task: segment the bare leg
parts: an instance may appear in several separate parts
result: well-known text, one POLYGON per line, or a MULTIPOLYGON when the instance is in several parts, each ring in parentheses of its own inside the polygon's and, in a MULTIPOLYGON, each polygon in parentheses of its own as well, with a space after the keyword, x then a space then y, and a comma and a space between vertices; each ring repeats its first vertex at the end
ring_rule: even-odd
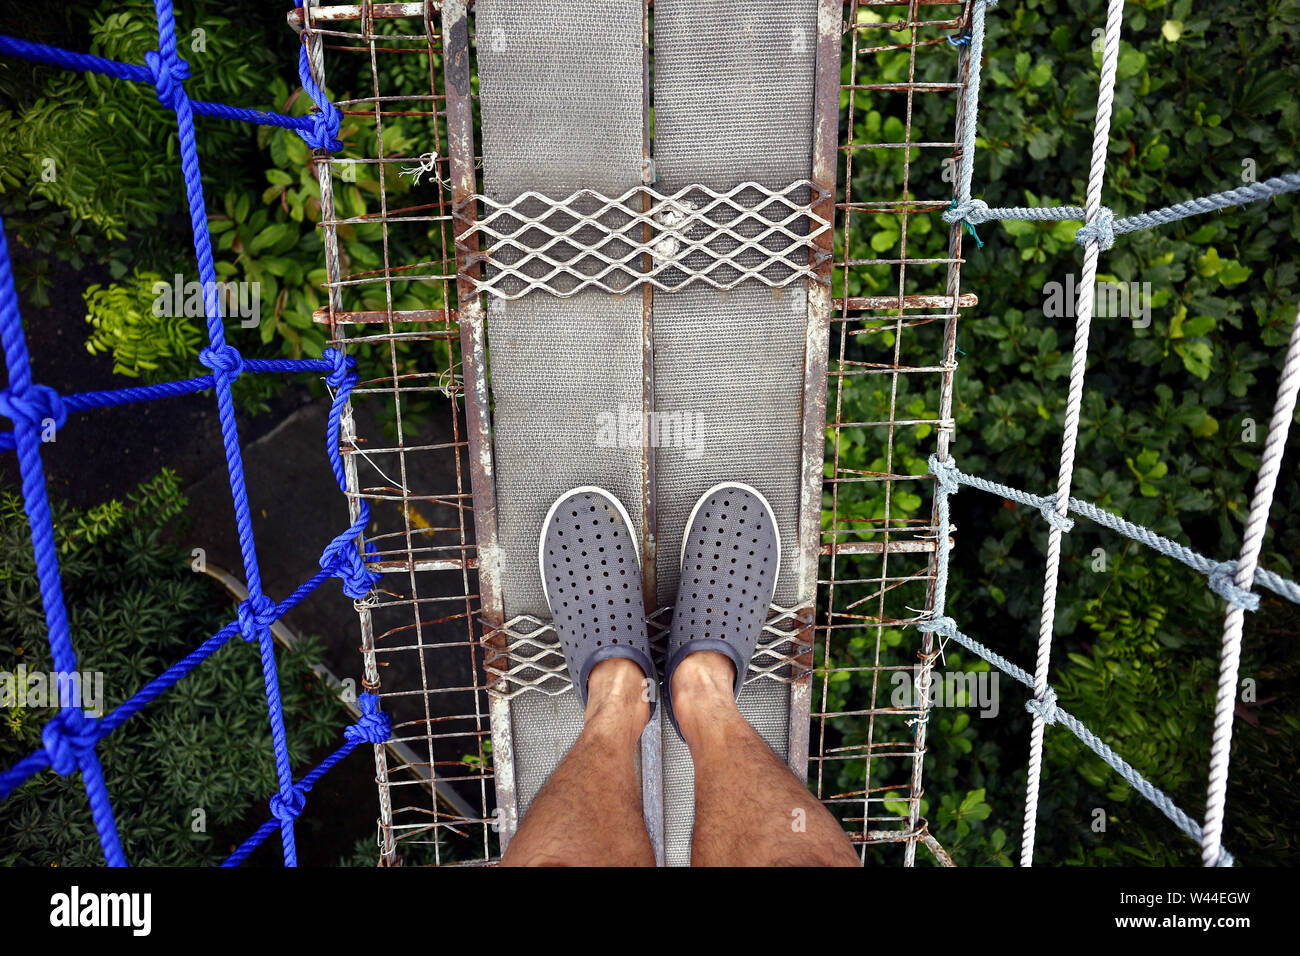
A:
POLYGON ((766 744, 736 708, 733 686, 735 666, 722 654, 702 650, 690 655, 677 666, 672 679, 672 698, 675 716, 693 757, 695 772, 695 813, 692 840, 692 864, 702 866, 860 866, 857 853, 837 821, 766 744))
POLYGON ((645 675, 635 662, 617 657, 597 664, 589 675, 585 725, 580 737, 537 795, 501 861, 502 866, 655 866, 653 849, 644 824, 640 790, 635 768, 635 755, 641 733, 649 720, 649 705, 643 694, 645 675))

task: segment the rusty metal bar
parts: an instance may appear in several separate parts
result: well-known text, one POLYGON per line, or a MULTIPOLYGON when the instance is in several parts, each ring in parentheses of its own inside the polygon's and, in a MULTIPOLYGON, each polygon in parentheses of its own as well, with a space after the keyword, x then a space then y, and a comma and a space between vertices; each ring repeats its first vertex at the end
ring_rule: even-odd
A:
MULTIPOLYGON (((504 624, 504 606, 500 583, 500 554, 498 541, 487 370, 485 311, 473 283, 477 266, 465 264, 465 258, 477 252, 477 236, 460 238, 467 225, 459 218, 453 223, 457 261, 457 298, 460 321, 465 400, 478 565, 480 609, 484 625, 491 630, 504 624)), ((453 206, 472 219, 474 211, 467 198, 476 193, 473 111, 471 100, 471 62, 467 0, 446 0, 442 7, 444 72, 453 206)), ((503 854, 518 825, 513 768, 513 741, 508 701, 494 699, 490 701, 495 789, 500 846, 503 854)), ((484 661, 489 683, 504 664, 504 641, 499 648, 492 644, 484 661)))
POLYGON ((410 322, 415 323, 444 323, 453 324, 459 321, 458 313, 453 309, 373 311, 348 312, 336 311, 331 307, 324 307, 316 310, 311 318, 314 323, 334 326, 343 325, 394 323, 410 322))
MULTIPOLYGON (((787 762, 800 779, 806 782, 808 769, 813 652, 812 632, 820 553, 827 388, 833 246, 833 227, 815 237, 814 250, 823 255, 806 287, 808 300, 803 382, 801 489, 799 518, 797 587, 798 601, 804 608, 806 655, 800 659, 807 674, 790 685, 787 762)), ((812 208, 815 215, 833 224, 838 140, 840 61, 843 33, 842 0, 819 0, 817 7, 817 39, 814 84, 811 178, 824 197, 812 208)))
POLYGON ((872 542, 858 541, 825 543, 821 545, 819 553, 822 556, 895 553, 932 553, 935 549, 934 539, 909 540, 905 539, 882 542, 872 542))
POLYGON ((361 4, 336 4, 325 6, 315 6, 308 15, 301 6, 289 11, 287 18, 290 26, 301 32, 308 23, 327 23, 356 21, 368 17, 373 20, 424 17, 427 7, 436 9, 442 6, 439 0, 424 0, 420 2, 369 3, 361 4))
MULTIPOLYGON (((960 262, 963 238, 960 223, 954 223, 950 228, 949 246, 954 260, 948 267, 946 297, 955 303, 945 324, 939 417, 948 424, 937 429, 936 453, 940 460, 947 458, 952 430, 952 404, 956 356, 956 326, 961 299, 960 288, 960 262)), ((920 814, 920 798, 928 720, 929 694, 923 691, 920 695, 920 712, 914 726, 916 756, 913 760, 908 819, 911 828, 924 827, 920 814)), ((959 61, 959 94, 955 112, 954 141, 963 141, 970 66, 969 46, 960 48, 959 61)), ((916 681, 923 690, 928 690, 933 663, 937 655, 932 632, 923 632, 917 656, 921 667, 916 681)), ((952 547, 948 528, 938 528, 938 503, 932 503, 932 523, 935 527, 935 541, 943 540, 948 550, 952 547)), ((927 590, 927 608, 933 608, 935 575, 939 553, 937 546, 931 555, 930 584, 927 590)), ((914 866, 917 841, 911 840, 905 847, 905 866, 914 866)), ((952 862, 935 840, 933 845, 926 844, 940 861, 952 866, 952 862)))
MULTIPOLYGON (((312 154, 321 198, 322 230, 327 278, 336 281, 342 272, 336 228, 324 223, 332 219, 334 210, 332 170, 328 153, 319 149, 312 154)), ((387 788, 389 773, 386 750, 381 745, 374 745, 374 758, 379 797, 380 858, 385 864, 395 861, 396 849, 391 837, 392 807, 387 788)), ((374 630, 369 612, 362 602, 357 602, 363 661, 362 685, 365 691, 375 691, 380 686, 378 664, 374 654, 374 630)), ((314 80, 322 90, 327 87, 321 39, 310 30, 315 3, 310 2, 294 10, 303 17, 304 27, 299 27, 300 39, 307 47, 309 67, 314 80)), ((343 463, 350 521, 355 522, 360 512, 360 503, 353 493, 359 486, 355 460, 346 456, 343 463)), ((339 440, 344 447, 356 443, 356 432, 351 399, 341 412, 339 440)), ((341 292, 332 280, 328 289, 328 312, 333 313, 341 309, 341 292)))
MULTIPOLYGON (((850 311, 899 309, 954 309, 954 298, 950 295, 906 295, 901 297, 897 296, 874 296, 839 298, 832 300, 837 308, 850 311)), ((964 293, 956 297, 956 308, 971 308, 978 305, 978 297, 973 293, 964 293)))
POLYGON ((413 571, 438 571, 477 570, 478 564, 476 557, 462 558, 421 559, 409 560, 385 560, 368 562, 367 567, 380 573, 395 573, 413 571))

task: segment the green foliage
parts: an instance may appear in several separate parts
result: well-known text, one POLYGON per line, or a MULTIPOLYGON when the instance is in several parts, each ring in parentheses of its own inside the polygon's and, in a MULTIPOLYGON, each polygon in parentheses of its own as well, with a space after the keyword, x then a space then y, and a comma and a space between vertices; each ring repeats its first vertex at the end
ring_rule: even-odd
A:
POLYGON ((86 289, 84 296, 88 311, 87 318, 93 329, 87 340, 87 348, 91 353, 110 352, 114 359, 114 372, 134 377, 147 373, 158 373, 150 377, 173 379, 181 377, 189 371, 190 361, 204 342, 202 331, 185 315, 174 316, 166 309, 154 308, 159 294, 170 295, 171 283, 156 273, 135 271, 128 282, 102 286, 95 284, 86 289))
MULTIPOLYGON (((174 116, 158 104, 153 86, 96 75, 49 69, 41 89, 11 117, 16 136, 0 139, 0 164, 10 168, 14 184, 25 183, 30 194, 50 200, 78 220, 90 223, 106 239, 125 240, 128 228, 154 228, 178 205, 183 195, 174 116)), ((243 17, 236 21, 214 12, 225 5, 199 0, 190 0, 181 11, 180 50, 192 68, 186 91, 195 99, 239 103, 260 89, 275 61, 256 22, 243 17)), ((153 5, 149 0, 117 0, 84 8, 90 39, 88 52, 122 62, 143 64, 145 52, 158 47, 153 5)), ((221 170, 226 156, 245 135, 235 123, 202 120, 198 143, 205 168, 221 170)))
MULTIPOLYGON (((266 800, 277 787, 258 650, 237 637, 99 745, 99 750, 127 858, 136 864, 185 865, 219 862, 266 817, 266 800), (194 809, 206 812, 206 832, 193 832, 194 809)), ((128 497, 80 513, 55 503, 59 558, 72 635, 83 672, 102 672, 106 712, 116 706, 235 617, 232 607, 207 578, 190 570, 189 555, 162 541, 161 528, 181 514, 186 504, 173 473, 165 471, 128 497)), ((64 779, 45 771, 0 802, 0 863, 7 865, 100 865, 102 858, 79 774, 64 779)), ((0 669, 13 673, 21 662, 30 672, 52 668, 22 499, 9 491, 0 494, 0 669)), ((292 759, 298 767, 321 748, 337 744, 345 715, 310 671, 320 652, 312 641, 276 655, 292 759)), ((52 710, 6 707, 0 723, 0 763, 9 766, 41 746, 40 731, 52 710)))
MULTIPOLYGON (((1300 203, 1289 196, 1120 238, 1102 260, 1104 282, 1150 284, 1150 324, 1102 315, 1094 319, 1073 494, 1216 557, 1231 558, 1238 548, 1296 300, 1300 203)), ((1127 5, 1104 198, 1119 216, 1260 180, 1300 166, 1300 67, 1291 54, 1300 38, 1300 2, 1246 4, 1147 0, 1127 5)), ((1079 519, 1063 545, 1052 680, 1066 706, 1195 817, 1201 814, 1223 605, 1199 575, 1079 519)), ((1075 222, 982 224, 983 249, 966 240, 962 288, 979 294, 979 308, 962 313, 954 403, 956 460, 965 471, 1042 494, 1055 487, 1074 319, 1044 315, 1048 284, 1080 271, 1075 222)), ((1104 20, 1100 1, 1029 0, 990 13, 973 193, 993 205, 1082 204, 1099 71, 1090 29, 1104 20)), ((1249 616, 1242 675, 1259 682, 1258 702, 1239 706, 1226 843, 1240 858, 1255 863, 1295 862, 1295 788, 1286 771, 1300 751, 1295 675, 1285 643, 1300 634, 1295 608, 1266 596, 1260 614, 1249 616)), ((926 772, 930 828, 962 863, 999 863, 1018 852, 1027 722, 1023 690, 1004 678, 1000 716, 961 723, 942 708, 931 717, 926 772)), ((969 634, 1023 665, 1033 664, 1047 527, 1038 514, 969 489, 952 499, 956 538, 947 610, 969 634)), ((1195 847, 1065 731, 1048 728, 1038 857, 1086 864, 1195 863, 1195 847), (1095 832, 1092 808, 1102 808, 1107 829, 1095 832)), ((843 421, 873 421, 936 416, 938 377, 859 375, 842 379, 843 421)), ((897 427, 889 459, 878 432, 849 429, 828 446, 828 468, 921 475, 932 444, 927 427, 897 427)), ((883 482, 839 483, 840 521, 861 537, 929 514, 930 494, 922 482, 895 482, 888 502, 883 482)), ((846 358, 858 362, 932 364, 943 340, 928 329, 879 318, 849 340, 846 358)), ((1282 504, 1300 495, 1296 470, 1284 469, 1261 563, 1293 577, 1300 530, 1282 504)), ((899 150, 874 149, 852 154, 852 191, 856 198, 903 195, 899 150)), ((856 142, 903 141, 896 96, 858 89, 851 118, 856 142)), ((848 222, 852 254, 900 255, 899 217, 852 213, 848 222)), ((934 152, 913 148, 909 198, 948 202, 952 186, 934 152)), ((937 214, 907 217, 907 256, 943 259, 948 239, 937 214)), ((896 292, 897 266, 858 266, 838 281, 850 296, 896 292)), ((858 64, 878 82, 907 78, 909 35, 893 33, 901 49, 873 53, 858 64)), ((951 99, 919 96, 912 101, 914 131, 952 128, 951 99)), ((916 81, 950 81, 954 55, 943 44, 916 54, 916 81)), ((870 697, 870 671, 831 681, 827 711, 870 697)), ((838 644, 831 666, 872 665, 875 629, 838 644)), ((908 266, 904 292, 942 292, 943 274, 908 266)), ((828 789, 854 793, 864 786, 859 761, 844 761, 828 789)), ((837 718, 838 747, 865 744, 866 722, 837 718)), ((902 764, 881 758, 872 779, 894 780, 902 764)), ((950 644, 944 670, 973 668, 950 644)), ((869 591, 837 588, 840 608, 869 591)), ((902 640, 885 627, 882 647, 902 640)))
MULTIPOLYGON (((201 373, 190 320, 152 320, 153 292, 144 275, 196 277, 179 164, 174 116, 160 106, 150 85, 52 70, 34 70, 0 89, 12 105, 0 111, 0 191, 6 195, 6 225, 14 242, 36 253, 18 261, 18 284, 36 305, 48 305, 54 257, 78 270, 100 263, 112 281, 85 290, 91 351, 112 351, 116 371, 152 382, 201 373)), ((320 357, 328 329, 312 319, 326 302, 318 163, 296 132, 199 118, 197 133, 218 281, 256 284, 261 312, 255 329, 227 320, 227 336, 247 357, 320 357)), ((449 227, 443 216, 416 216, 410 224, 387 228, 369 219, 377 210, 381 174, 390 206, 419 206, 426 186, 372 161, 384 157, 421 155, 442 141, 436 122, 425 117, 385 116, 381 147, 373 116, 347 117, 341 131, 343 164, 331 164, 340 268, 346 277, 381 276, 386 263, 424 262, 423 275, 451 272, 435 251, 449 248, 449 227)), ((312 105, 293 80, 296 46, 278 14, 263 4, 186 0, 178 12, 182 53, 192 68, 186 91, 200 99, 306 115, 312 105)), ((49 26, 50 42, 137 64, 156 43, 152 4, 145 0, 74 4, 85 20, 49 26), (72 34, 84 26, 89 41, 72 34)), ((339 289, 344 309, 374 311, 445 308, 448 283, 425 278, 349 282, 339 289)), ((363 380, 389 376, 394 352, 399 374, 440 374, 451 368, 452 358, 400 339, 391 349, 363 344, 354 348, 363 380)), ((383 82, 392 95, 427 96, 428 68, 411 56, 386 59, 383 82)), ((344 58, 331 73, 335 99, 352 97, 349 86, 368 92, 370 79, 344 58)), ((402 426, 411 432, 429 417, 433 397, 417 392, 403 397, 402 426)), ((250 376, 236 390, 242 404, 262 409, 273 386, 250 376)), ((394 30, 392 21, 379 21, 379 32, 394 30)))

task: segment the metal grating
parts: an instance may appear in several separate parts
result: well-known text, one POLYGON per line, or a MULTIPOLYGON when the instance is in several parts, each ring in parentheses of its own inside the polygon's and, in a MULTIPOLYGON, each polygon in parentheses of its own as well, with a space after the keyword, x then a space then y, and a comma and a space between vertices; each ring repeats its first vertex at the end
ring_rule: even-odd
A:
MULTIPOLYGON (((494 541, 476 547, 473 508, 494 509, 488 415, 485 324, 478 236, 454 213, 480 198, 479 161, 473 151, 477 97, 471 75, 472 13, 462 0, 424 3, 311 4, 288 17, 306 43, 318 81, 327 82, 352 129, 342 155, 317 157, 330 306, 318 315, 336 345, 380 363, 388 373, 358 385, 341 435, 353 501, 369 499, 374 517, 367 535, 381 553, 382 589, 358 611, 366 681, 394 718, 395 737, 417 757, 401 765, 376 748, 381 863, 491 863, 500 853, 494 794, 511 772, 508 736, 492 736, 490 716, 528 681, 553 689, 568 678, 544 656, 536 619, 493 620, 486 610, 501 607, 494 541), (351 261, 340 238, 366 235, 376 261, 351 261), (501 661, 521 652, 539 659, 535 673, 515 672, 501 661)), ((823 281, 807 283, 829 315, 825 353, 810 347, 804 375, 827 378, 826 429, 806 426, 805 450, 826 439, 819 556, 813 668, 789 641, 778 641, 761 663, 811 697, 808 784, 841 820, 869 862, 912 864, 920 841, 944 858, 919 816, 925 725, 918 711, 890 706, 891 674, 935 659, 930 639, 912 627, 928 607, 936 540, 930 478, 914 461, 949 444, 958 311, 976 304, 959 290, 961 234, 940 221, 952 193, 941 167, 958 150, 967 53, 946 40, 966 27, 964 5, 923 0, 821 0, 818 55, 842 50, 843 79, 815 91, 822 103, 839 99, 841 130, 818 126, 813 179, 825 182, 834 156, 837 197, 816 196, 808 208, 837 228, 818 234, 811 264, 823 281), (944 116, 942 128, 922 128, 921 116, 944 116), (873 124, 872 110, 898 123, 873 124)), ((805 465, 805 477, 821 471, 819 456, 805 465)))
POLYGON ((480 266, 488 277, 474 280, 475 289, 513 301, 538 290, 563 299, 590 288, 621 295, 645 283, 663 291, 674 291, 698 282, 725 291, 754 280, 776 289, 800 280, 817 279, 816 269, 830 254, 812 255, 815 239, 832 227, 812 211, 829 193, 808 181, 798 181, 776 191, 755 183, 745 183, 721 193, 699 184, 664 195, 646 186, 636 187, 613 199, 587 188, 555 202, 536 192, 527 192, 508 203, 498 203, 485 196, 472 196, 486 211, 477 219, 465 217, 460 246, 473 235, 492 252, 464 252, 463 264, 480 266), (642 268, 645 256, 651 257, 651 269, 642 268))

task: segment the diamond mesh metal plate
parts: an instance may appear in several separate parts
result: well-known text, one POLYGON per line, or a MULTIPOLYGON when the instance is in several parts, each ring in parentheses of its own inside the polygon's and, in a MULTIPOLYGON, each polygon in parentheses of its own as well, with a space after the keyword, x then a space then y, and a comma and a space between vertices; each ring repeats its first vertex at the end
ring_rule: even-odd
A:
POLYGON ((817 267, 830 257, 827 251, 814 252, 813 241, 832 226, 812 210, 829 192, 804 179, 775 190, 750 181, 720 192, 703 185, 689 185, 667 196, 649 187, 636 187, 613 199, 586 188, 557 201, 531 190, 504 204, 480 195, 470 197, 483 206, 478 218, 467 218, 458 242, 467 265, 482 265, 484 277, 473 280, 477 290, 506 299, 517 299, 538 290, 563 298, 591 288, 621 295, 645 283, 660 291, 675 291, 699 282, 726 291, 752 280, 774 288, 817 277, 817 267), (468 241, 476 236, 480 251, 470 252, 468 241))

